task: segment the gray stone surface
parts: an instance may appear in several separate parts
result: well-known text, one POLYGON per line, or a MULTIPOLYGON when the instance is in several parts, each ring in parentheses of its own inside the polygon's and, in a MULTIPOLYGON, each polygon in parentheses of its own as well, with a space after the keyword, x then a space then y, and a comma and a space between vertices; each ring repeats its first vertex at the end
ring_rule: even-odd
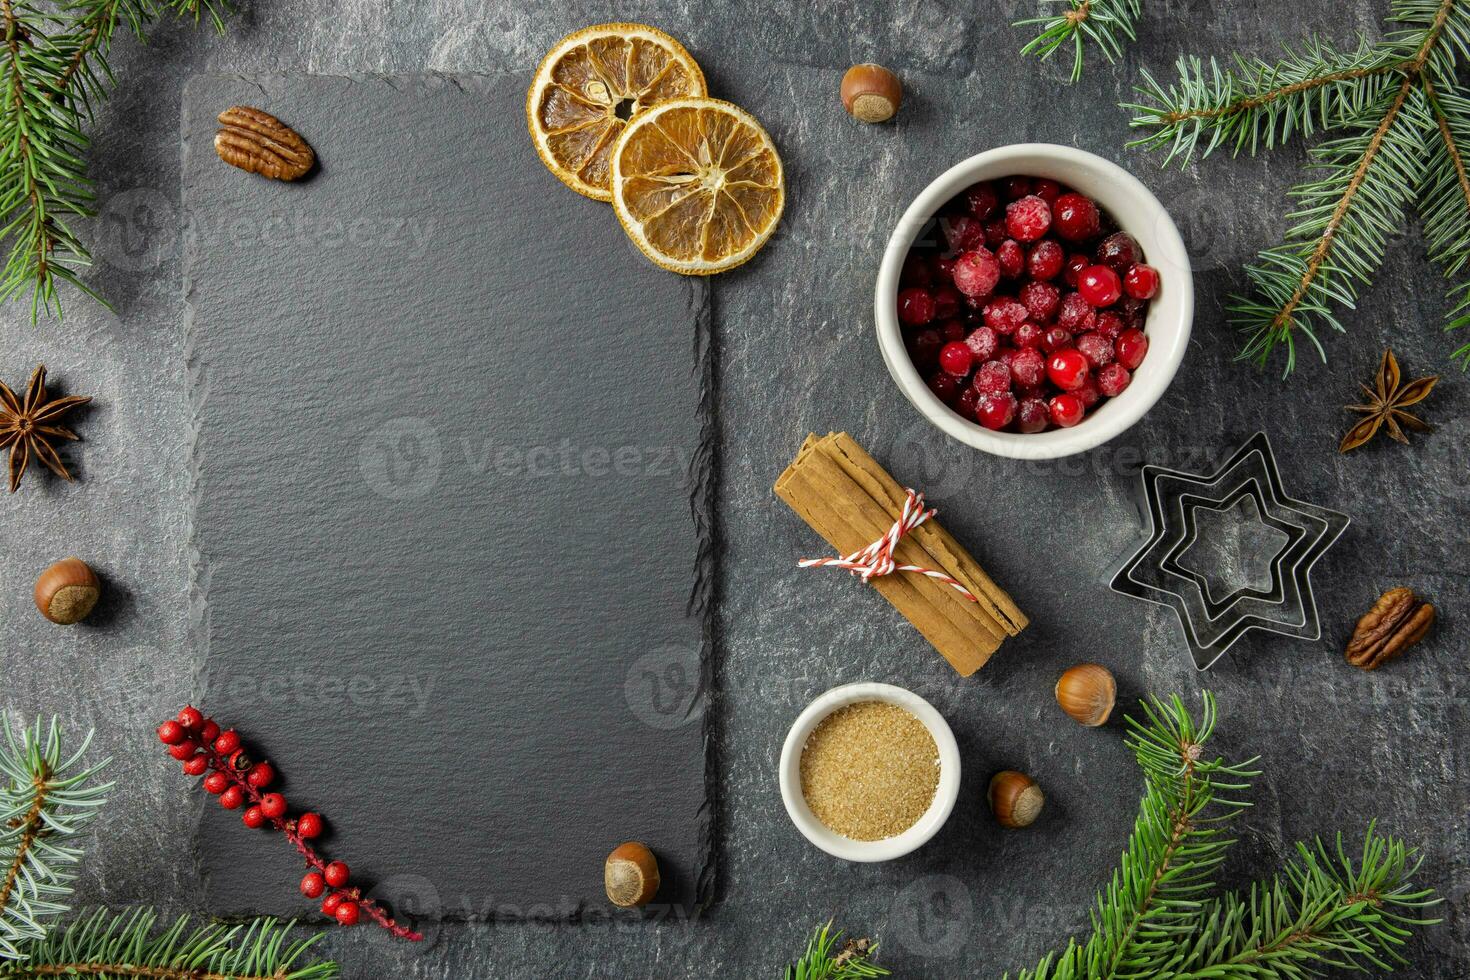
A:
MULTIPOLYGON (((762 1, 717 7, 672 1, 542 8, 477 0, 345 3, 251 3, 223 39, 164 26, 147 49, 118 42, 119 92, 99 113, 94 167, 101 195, 96 284, 118 304, 115 316, 76 300, 67 322, 31 328, 19 307, 4 311, 0 364, 13 381, 43 359, 65 387, 99 396, 85 421, 79 486, 39 482, 4 503, 2 706, 27 714, 55 711, 97 730, 121 784, 86 862, 85 900, 199 908, 197 860, 187 847, 203 804, 155 748, 153 722, 196 692, 202 679, 187 644, 187 405, 178 237, 178 120, 183 80, 202 71, 481 72, 528 68, 566 30, 614 16, 656 23, 684 39, 705 67, 715 93, 744 104, 768 125, 784 154, 792 189, 783 232, 754 263, 715 282, 722 553, 714 708, 720 866, 717 906, 698 923, 446 926, 423 948, 394 947, 373 929, 330 935, 348 977, 772 977, 809 925, 828 918, 883 938, 891 967, 906 977, 994 976, 1029 963, 1083 928, 1090 897, 1121 851, 1139 787, 1116 727, 1086 732, 1060 717, 1049 692, 1059 670, 1084 657, 1113 665, 1126 694, 1213 689, 1222 702, 1221 750, 1263 760, 1227 878, 1238 883, 1273 866, 1299 837, 1381 823, 1425 847, 1424 879, 1444 891, 1446 922, 1415 943, 1409 977, 1449 980, 1470 970, 1466 901, 1465 672, 1466 382, 1454 373, 1424 407, 1440 428, 1408 449, 1384 443, 1342 459, 1333 450, 1348 417, 1340 410, 1390 341, 1410 372, 1449 372, 1440 281, 1424 264, 1418 232, 1403 235, 1325 367, 1309 363, 1288 383, 1231 361, 1238 345, 1219 308, 1243 261, 1280 233, 1286 191, 1304 156, 1295 146, 1257 161, 1214 159, 1179 173, 1122 146, 1130 133, 1117 103, 1142 66, 1161 72, 1181 52, 1265 51, 1313 26, 1336 39, 1380 28, 1383 0, 1152 4, 1141 45, 1116 69, 1097 63, 1079 87, 1015 55, 1023 36, 1006 22, 1033 9, 1029 2, 794 5, 762 1), (902 206, 936 173, 972 151, 1032 138, 1072 143, 1124 162, 1177 214, 1197 262, 1200 305, 1192 349, 1170 394, 1134 431, 1095 454, 1054 464, 1006 464, 946 440, 914 414, 889 383, 871 334, 870 291, 880 250, 902 206), (1202 678, 1189 666, 1170 615, 1107 593, 1104 573, 1137 535, 1125 471, 1142 457, 1187 467, 1236 444, 1259 427, 1275 439, 1289 492, 1351 513, 1355 524, 1314 575, 1326 631, 1321 643, 1253 643, 1202 678), (791 566, 818 542, 770 493, 770 484, 809 429, 846 428, 941 507, 944 520, 1030 612, 1035 626, 971 681, 963 683, 872 594, 791 566), (928 848, 888 866, 841 865, 802 842, 782 812, 772 770, 787 724, 813 695, 857 678, 896 681, 924 693, 947 715, 960 740, 968 772, 956 816, 928 848), (1445 617, 1429 642, 1389 669, 1367 676, 1342 665, 1339 650, 1352 621, 1383 587, 1408 583, 1438 600, 1445 617), (65 632, 44 624, 29 605, 30 582, 47 561, 72 552, 94 559, 113 587, 96 625, 65 632), (881 60, 905 75, 910 98, 896 126, 863 129, 840 114, 834 92, 842 70, 855 60, 881 60), (1003 765, 1030 771, 1050 794, 1046 817, 1026 833, 1001 833, 983 810, 984 776, 1003 765)), ((519 118, 505 120, 506 139, 523 139, 519 118)))

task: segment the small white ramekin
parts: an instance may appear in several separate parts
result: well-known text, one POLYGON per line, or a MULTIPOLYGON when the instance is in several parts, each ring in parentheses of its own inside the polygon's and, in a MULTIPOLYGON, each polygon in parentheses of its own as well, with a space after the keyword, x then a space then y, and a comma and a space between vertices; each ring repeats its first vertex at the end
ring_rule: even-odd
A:
POLYGON ((910 853, 931 839, 948 819, 958 798, 961 770, 958 747, 952 731, 938 711, 924 699, 905 689, 884 683, 866 682, 839 686, 818 697, 798 716, 784 743, 779 766, 779 784, 785 808, 796 827, 811 843, 836 857, 855 862, 886 861, 910 853), (821 721, 841 707, 864 701, 879 701, 898 705, 916 716, 927 727, 939 751, 940 776, 933 802, 914 826, 894 837, 872 842, 856 841, 836 833, 820 822, 808 807, 801 788, 800 761, 807 740, 821 721))
POLYGON ((1111 161, 1075 148, 1052 144, 1017 144, 984 151, 957 164, 939 176, 909 206, 891 236, 880 267, 875 288, 875 319, 880 347, 887 367, 903 394, 930 421, 956 439, 992 454, 1021 459, 1048 459, 1083 452, 1107 442, 1133 425, 1157 402, 1172 381, 1187 349, 1195 307, 1190 259, 1176 225, 1156 197, 1137 179, 1111 161), (1149 310, 1145 328, 1150 351, 1125 392, 1106 401, 1075 427, 1030 434, 992 431, 960 416, 933 394, 909 358, 895 310, 901 267, 912 243, 946 202, 975 182, 1013 175, 1050 178, 1087 195, 1140 243, 1147 261, 1161 271, 1162 285, 1149 310))

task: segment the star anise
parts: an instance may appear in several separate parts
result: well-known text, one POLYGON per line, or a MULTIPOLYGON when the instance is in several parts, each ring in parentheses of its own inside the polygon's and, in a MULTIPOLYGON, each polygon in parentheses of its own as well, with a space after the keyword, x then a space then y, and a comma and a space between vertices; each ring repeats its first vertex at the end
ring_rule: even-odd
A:
POLYGON ((72 431, 55 423, 68 412, 91 401, 91 397, 71 396, 48 401, 45 365, 39 365, 31 376, 24 398, 18 398, 8 386, 0 381, 0 450, 10 448, 9 467, 9 489, 12 494, 18 489, 31 459, 35 458, 57 475, 69 481, 73 478, 51 444, 51 440, 62 439, 76 441, 79 437, 72 431))
POLYGON ((1390 437, 1401 443, 1409 443, 1404 428, 1420 432, 1430 431, 1431 426, 1405 409, 1427 397, 1439 378, 1434 376, 1420 378, 1406 384, 1402 383, 1398 363, 1391 349, 1384 352, 1377 375, 1375 388, 1360 384, 1368 399, 1368 404, 1347 405, 1347 410, 1363 413, 1367 416, 1352 427, 1340 443, 1339 452, 1346 453, 1367 443, 1386 425, 1390 437))

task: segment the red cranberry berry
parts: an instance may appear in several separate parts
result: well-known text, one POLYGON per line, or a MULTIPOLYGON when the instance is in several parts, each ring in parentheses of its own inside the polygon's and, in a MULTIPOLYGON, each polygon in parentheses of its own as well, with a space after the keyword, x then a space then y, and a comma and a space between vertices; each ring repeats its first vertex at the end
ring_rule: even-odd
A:
POLYGON ((945 283, 952 282, 954 258, 949 256, 936 255, 931 262, 931 267, 933 279, 938 282, 945 283))
POLYGON ((1027 272, 1034 280, 1051 280, 1061 272, 1065 259, 1064 249, 1055 241, 1048 238, 1037 242, 1031 249, 1027 258, 1027 272))
POLYGON ((966 333, 965 323, 958 319, 949 319, 940 325, 939 330, 941 338, 945 344, 962 340, 966 333))
POLYGON ((952 342, 946 344, 939 352, 939 365, 943 371, 955 376, 963 376, 968 374, 972 366, 973 355, 969 347, 962 342, 952 342))
POLYGON ((1097 384, 1102 395, 1113 397, 1123 392, 1131 382, 1131 373, 1119 363, 1113 363, 1102 368, 1097 374, 1097 384))
POLYGON ((1122 290, 1118 274, 1108 267, 1101 265, 1094 265, 1082 270, 1079 276, 1077 290, 1090 305, 1098 308, 1110 306, 1120 298, 1122 290))
POLYGON ((1061 185, 1052 179, 1039 178, 1032 183, 1032 193, 1046 201, 1050 204, 1058 199, 1062 192, 1061 185))
POLYGON ((1040 239, 1051 226, 1053 218, 1051 206, 1037 195, 1028 195, 1007 205, 1006 214, 1007 229, 1011 237, 1023 242, 1031 242, 1040 239))
POLYGON ((202 745, 209 745, 220 733, 220 728, 218 724, 212 720, 206 720, 201 729, 198 737, 202 745))
POLYGON ((972 382, 973 389, 982 395, 993 395, 1008 392, 1011 387, 1011 375, 1009 367, 1001 360, 997 359, 986 362, 979 367, 972 382))
POLYGON ((1130 297, 1141 300, 1150 300, 1157 294, 1161 281, 1158 270, 1151 266, 1139 263, 1130 267, 1124 275, 1123 288, 1130 297))
POLYGON ((935 315, 935 301, 929 292, 920 288, 907 288, 898 293, 898 318, 904 324, 911 326, 922 326, 932 321, 935 315))
POLYGON ((900 276, 900 283, 904 286, 927 287, 931 281, 931 270, 929 264, 917 253, 910 253, 904 260, 900 276))
POLYGON ((360 911, 357 903, 350 901, 344 901, 336 907, 333 916, 339 924, 345 926, 352 926, 358 924, 360 917, 360 911))
POLYGON ((930 376, 926 382, 930 390, 941 400, 949 404, 955 399, 959 392, 963 378, 942 370, 930 376))
POLYGON ((985 325, 989 326, 1001 335, 1010 336, 1027 318, 1029 313, 1026 307, 1013 299, 1003 298, 991 302, 985 306, 983 313, 985 325))
POLYGON ((1012 336, 1013 341, 1018 348, 1040 348, 1045 331, 1044 328, 1028 320, 1020 326, 1012 336))
POLYGON ((237 785, 230 785, 218 798, 220 805, 226 809, 235 810, 245 802, 245 792, 237 785))
POLYGON ((1052 353, 1070 345, 1072 341, 1072 334, 1065 328, 1058 326, 1053 326, 1042 335, 1042 349, 1047 353, 1052 353))
POLYGON ((321 911, 328 916, 334 916, 336 910, 345 900, 345 896, 334 892, 326 897, 323 901, 321 907, 321 911))
POLYGON ((1076 338, 1075 345, 1079 352, 1083 354, 1093 368, 1100 368, 1112 363, 1114 359, 1113 343, 1095 331, 1083 334, 1076 338))
POLYGON ((1031 318, 1037 322, 1048 322, 1056 312, 1060 299, 1060 291, 1049 282, 1031 281, 1022 286, 1018 294, 1020 300, 1026 307, 1031 318))
POLYGON ((966 387, 962 392, 955 405, 955 410, 963 417, 973 420, 980 398, 984 397, 983 393, 975 387, 966 387))
POLYGON ((915 363, 922 368, 932 367, 936 362, 938 352, 944 342, 939 331, 932 329, 927 329, 920 332, 913 337, 909 347, 911 356, 915 363))
POLYGON ((341 861, 333 861, 328 864, 323 871, 325 879, 328 885, 334 888, 340 888, 346 885, 350 875, 350 870, 347 864, 341 861))
POLYGON ((1117 363, 1131 371, 1136 370, 1145 358, 1149 344, 1147 336, 1139 329, 1130 329, 1123 332, 1118 338, 1115 345, 1117 363))
POLYGON ((956 260, 954 268, 954 285, 961 292, 973 299, 983 298, 990 295, 999 281, 1001 273, 1000 265, 994 254, 985 248, 978 248, 960 255, 956 260))
POLYGON ((262 796, 259 803, 263 815, 268 819, 274 820, 283 817, 287 810, 287 803, 284 797, 278 793, 267 793, 262 796))
POLYGON ((227 775, 222 772, 216 771, 209 774, 203 781, 203 788, 209 793, 213 795, 218 795, 224 792, 226 788, 230 785, 230 781, 227 775))
POLYGON ((1108 266, 1120 274, 1136 263, 1142 261, 1142 252, 1135 239, 1126 232, 1119 231, 1108 236, 1100 242, 1095 253, 1097 263, 1108 266))
POLYGON ((1094 374, 1090 373, 1085 376, 1081 385, 1071 393, 1077 396, 1082 402, 1085 409, 1090 410, 1100 402, 1102 396, 1094 374))
POLYGON ((262 789, 270 785, 274 780, 276 775, 273 767, 269 761, 262 761, 251 769, 246 778, 249 785, 258 789, 262 789))
POLYGON ((1012 176, 1004 179, 1002 183, 1007 200, 1015 200, 1025 196, 1031 192, 1031 179, 1024 176, 1012 176))
POLYGON ((1049 424, 1050 416, 1046 403, 1039 398, 1031 397, 1021 401, 1018 408, 1017 417, 1017 429, 1023 433, 1034 433, 1044 431, 1049 424))
POLYGON ((183 762, 182 769, 185 774, 191 776, 199 776, 204 774, 208 768, 208 757, 202 754, 198 754, 183 762))
POLYGON ((1049 412, 1051 420, 1055 425, 1065 428, 1074 426, 1082 420, 1085 414, 1085 408, 1080 398, 1073 394, 1063 393, 1052 398, 1049 403, 1049 412))
POLYGON ((982 221, 991 217, 999 203, 999 197, 994 186, 988 182, 983 182, 971 186, 965 193, 966 202, 971 214, 982 221))
POLYGON ((953 285, 941 285, 934 290, 933 297, 935 308, 935 320, 946 320, 954 317, 960 312, 962 301, 961 295, 953 285))
POLYGON ((985 244, 992 249, 996 248, 1010 236, 1003 215, 988 222, 984 225, 985 235, 985 244))
POLYGON ((240 740, 237 732, 233 729, 224 731, 214 741, 214 750, 221 755, 228 756, 240 747, 240 740))
POLYGON ((320 873, 316 871, 311 871, 304 876, 300 884, 300 891, 305 897, 313 899, 320 897, 325 892, 325 882, 320 873))
POLYGON ((999 345, 999 336, 995 330, 988 326, 981 326, 969 334, 964 342, 973 355, 973 361, 982 362, 992 359, 999 345))
POLYGON ((1003 277, 1010 278, 1019 277, 1025 268, 1025 252, 1021 245, 1013 239, 1007 238, 997 249, 995 254, 1003 277))
POLYGON ((1046 375, 1044 358, 1040 351, 1033 348, 1023 348, 1016 353, 1010 364, 1010 370, 1015 383, 1023 387, 1035 387, 1041 384, 1046 375))
POLYGON ((1080 275, 1083 270, 1093 264, 1087 256, 1080 254, 1074 254, 1067 259, 1061 274, 1064 285, 1075 288, 1080 275))
POLYGON ((204 720, 201 712, 192 706, 187 706, 177 714, 177 721, 183 728, 191 732, 199 729, 202 725, 204 720))
POLYGON ((1093 313, 1092 307, 1083 296, 1076 292, 1069 292, 1061 297, 1056 314, 1056 324, 1070 331, 1077 331, 1083 328, 1089 314, 1093 313))
POLYGON ((1003 429, 1014 420, 1018 405, 1016 398, 1009 392, 982 396, 976 408, 976 421, 984 427, 993 430, 1003 429))
POLYGON ((177 760, 183 761, 192 758, 198 750, 198 744, 193 739, 188 738, 170 746, 168 750, 171 757, 177 760))
POLYGON ((1090 366, 1086 358, 1076 348, 1067 348, 1051 353, 1046 363, 1047 375, 1056 387, 1069 391, 1080 388, 1085 382, 1090 366))
POLYGON ((1099 312, 1096 319, 1096 332, 1110 341, 1115 340, 1126 327, 1122 316, 1113 310, 1099 312))
POLYGON ((260 805, 250 805, 243 813, 241 818, 244 825, 251 829, 257 829, 263 826, 266 822, 266 818, 260 805))
POLYGON ((160 740, 163 744, 171 746, 181 743, 187 736, 187 732, 177 721, 167 720, 158 726, 157 733, 160 740))
POLYGON ((313 839, 319 836, 323 828, 322 819, 320 815, 314 812, 308 812, 301 815, 296 822, 296 833, 304 839, 313 839))
POLYGON ((1053 206, 1054 220, 1058 235, 1065 240, 1076 243, 1084 242, 1094 237, 1100 232, 1101 224, 1100 214, 1094 202, 1083 195, 1073 192, 1060 195, 1053 206))
POLYGON ((977 247, 985 241, 986 232, 984 224, 978 220, 966 215, 940 219, 940 226, 951 252, 962 252, 977 247))

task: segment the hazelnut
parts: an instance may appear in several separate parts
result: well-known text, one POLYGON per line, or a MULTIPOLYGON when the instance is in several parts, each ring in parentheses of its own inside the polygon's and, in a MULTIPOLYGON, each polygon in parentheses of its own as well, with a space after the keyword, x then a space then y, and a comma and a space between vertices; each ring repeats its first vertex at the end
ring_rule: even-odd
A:
POLYGON ((902 85, 897 76, 881 65, 866 63, 852 66, 843 77, 840 88, 841 99, 845 108, 853 116, 864 123, 881 123, 891 118, 897 113, 902 101, 902 85))
POLYGON ((90 567, 78 558, 70 557, 54 563, 42 573, 35 584, 34 600, 38 609, 47 620, 62 625, 71 625, 83 620, 92 612, 101 594, 100 582, 90 567))
POLYGON ((1028 826, 1038 818, 1044 803, 1044 795, 1035 782, 1025 774, 1016 771, 1006 770, 998 773, 991 779, 988 795, 990 807, 996 819, 1002 826, 1013 829, 1028 826))
POLYGON ((605 862, 605 889, 609 900, 615 905, 625 908, 641 907, 653 899, 660 887, 660 875, 656 859, 648 847, 640 842, 627 842, 620 845, 611 852, 605 862))
POLYGON ((1100 726, 1106 722, 1114 706, 1116 697, 1116 684, 1113 675, 1106 668, 1096 664, 1084 663, 1071 668, 1062 675, 1056 685, 1055 696, 1062 709, 1080 724, 1091 727, 1100 726))

